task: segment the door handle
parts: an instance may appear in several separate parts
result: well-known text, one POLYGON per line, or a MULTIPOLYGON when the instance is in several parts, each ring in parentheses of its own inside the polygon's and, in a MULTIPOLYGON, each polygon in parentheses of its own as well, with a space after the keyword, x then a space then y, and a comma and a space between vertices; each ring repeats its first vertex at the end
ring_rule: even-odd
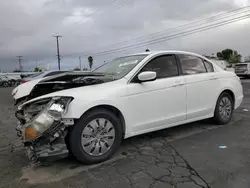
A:
POLYGON ((181 86, 185 84, 184 81, 179 80, 175 80, 174 83, 174 87, 179 86, 181 86))
POLYGON ((209 80, 216 80, 217 78, 213 76, 209 78, 211 79, 209 80))

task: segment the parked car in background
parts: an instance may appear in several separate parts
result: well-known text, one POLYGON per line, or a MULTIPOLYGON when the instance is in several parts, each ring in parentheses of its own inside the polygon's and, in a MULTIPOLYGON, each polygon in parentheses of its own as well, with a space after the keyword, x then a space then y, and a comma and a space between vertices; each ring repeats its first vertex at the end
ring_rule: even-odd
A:
POLYGON ((239 107, 243 99, 243 91, 240 79, 232 72, 225 71, 205 57, 193 53, 180 51, 159 51, 157 52, 146 52, 117 58, 83 76, 67 79, 57 78, 42 82, 40 88, 42 92, 47 87, 45 95, 36 96, 16 108, 16 116, 20 122, 16 129, 28 151, 29 158, 34 161, 42 161, 60 159, 66 157, 71 153, 81 162, 87 164, 99 163, 108 159, 117 151, 122 140, 134 136, 171 127, 212 117, 217 124, 227 124, 231 120, 234 110, 239 107), (55 84, 59 82, 58 89, 63 88, 59 91, 54 90, 57 85, 49 86, 50 82, 55 84), (67 88, 67 83, 71 88, 67 88))
POLYGON ((23 83, 33 80, 46 77, 51 76, 62 73, 67 72, 69 71, 64 71, 58 70, 56 71, 51 71, 39 72, 27 77, 23 78, 21 81, 21 83, 23 83))
POLYGON ((0 87, 10 87, 11 85, 11 80, 10 80, 4 76, 1 75, 0 78, 0 87))
POLYGON ((241 77, 250 78, 250 62, 246 62, 242 63, 239 63, 234 66, 236 75, 237 75, 241 77))

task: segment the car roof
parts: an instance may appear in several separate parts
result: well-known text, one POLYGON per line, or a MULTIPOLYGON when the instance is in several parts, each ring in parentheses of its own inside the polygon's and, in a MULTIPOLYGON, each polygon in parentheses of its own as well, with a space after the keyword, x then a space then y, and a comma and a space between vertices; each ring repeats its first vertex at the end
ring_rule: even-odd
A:
POLYGON ((197 56, 202 56, 202 55, 195 53, 186 51, 174 50, 158 50, 160 51, 155 51, 145 52, 130 54, 131 55, 155 55, 164 53, 169 54, 185 54, 197 56))

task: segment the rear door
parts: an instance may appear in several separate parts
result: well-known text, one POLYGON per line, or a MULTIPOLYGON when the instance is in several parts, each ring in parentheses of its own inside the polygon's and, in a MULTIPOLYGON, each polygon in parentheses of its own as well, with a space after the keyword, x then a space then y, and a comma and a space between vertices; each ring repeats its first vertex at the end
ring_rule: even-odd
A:
POLYGON ((214 70, 213 65, 209 62, 199 57, 191 55, 182 54, 177 57, 179 57, 182 73, 184 77, 186 83, 187 93, 187 120, 191 120, 200 119, 213 115, 215 104, 217 100, 217 95, 220 89, 220 83, 218 78, 218 74, 214 70))

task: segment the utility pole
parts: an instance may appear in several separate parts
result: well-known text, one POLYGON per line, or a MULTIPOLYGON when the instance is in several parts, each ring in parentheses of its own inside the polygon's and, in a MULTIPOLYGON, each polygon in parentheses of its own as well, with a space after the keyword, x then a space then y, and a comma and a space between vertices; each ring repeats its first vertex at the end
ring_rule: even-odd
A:
POLYGON ((22 63, 22 57, 24 56, 17 56, 19 64, 19 69, 22 73, 22 66, 21 61, 22 63))
POLYGON ((57 43, 57 52, 58 64, 58 68, 60 71, 60 59, 61 61, 60 57, 59 46, 59 37, 63 37, 59 35, 57 35, 52 37, 56 37, 57 43))
POLYGON ((79 57, 79 64, 80 70, 82 70, 81 63, 81 57, 79 57))

